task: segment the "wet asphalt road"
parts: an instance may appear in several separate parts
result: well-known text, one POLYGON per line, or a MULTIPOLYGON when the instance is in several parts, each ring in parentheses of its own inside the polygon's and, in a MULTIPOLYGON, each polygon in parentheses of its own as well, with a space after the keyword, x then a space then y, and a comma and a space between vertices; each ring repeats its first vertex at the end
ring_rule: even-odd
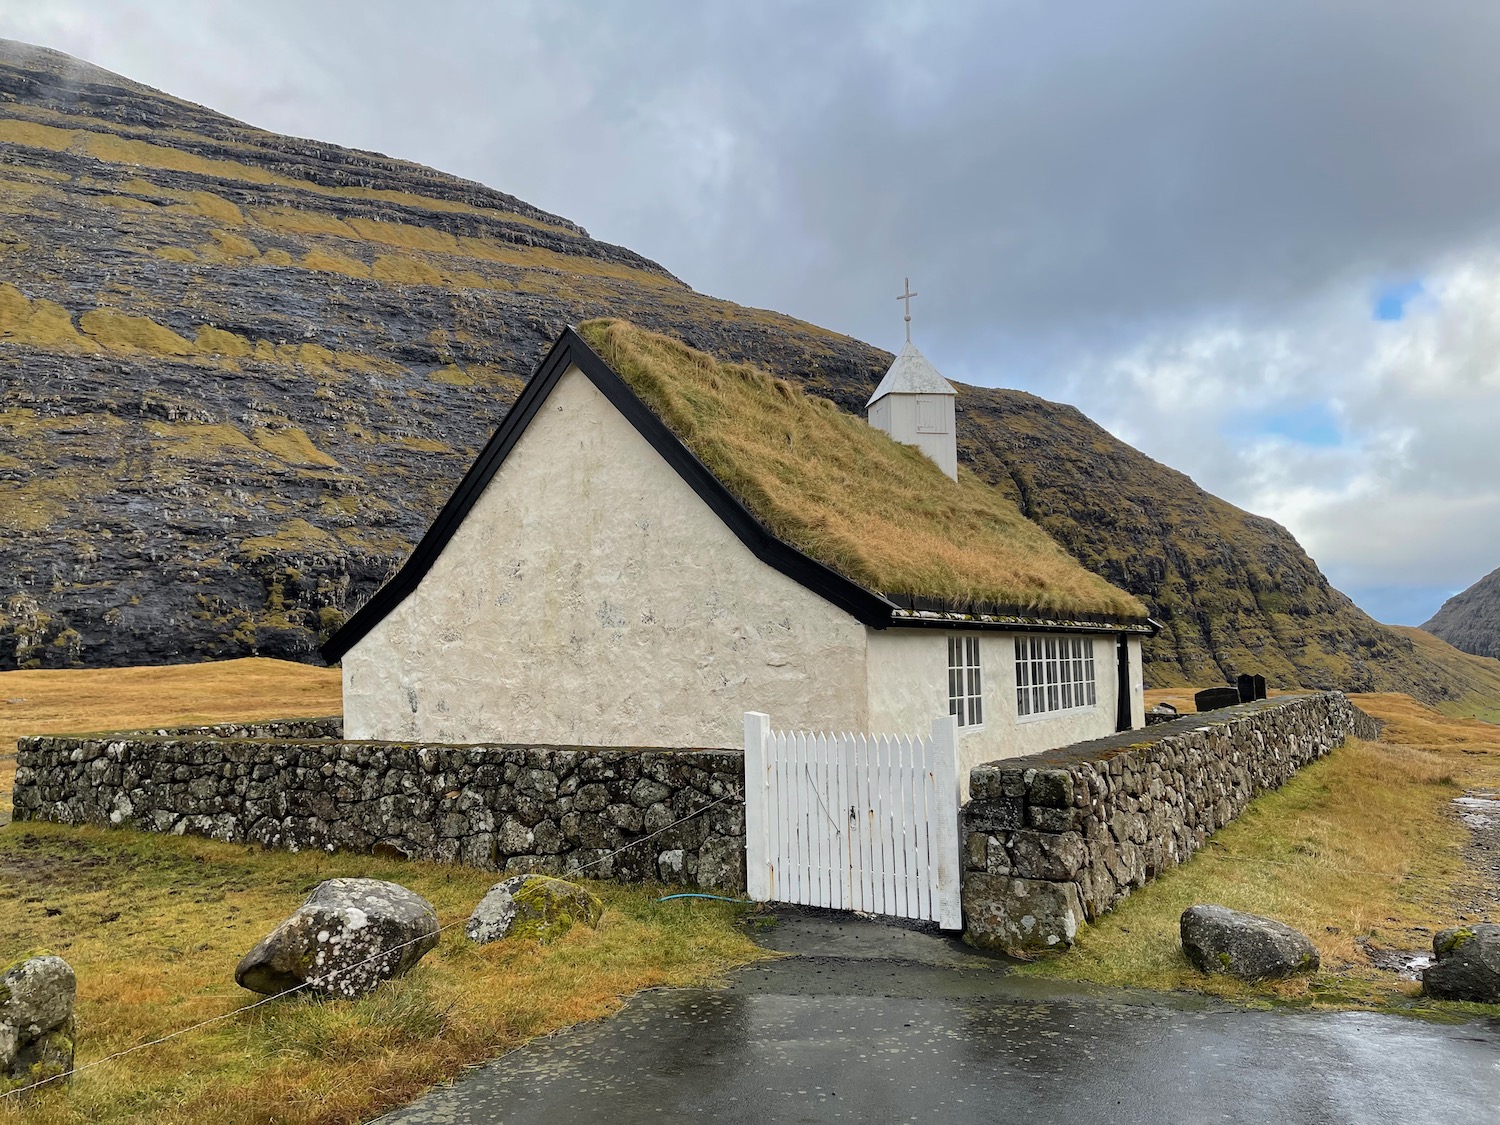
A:
POLYGON ((801 955, 740 971, 725 990, 661 990, 636 997, 614 1018, 534 1042, 381 1120, 382 1124, 631 1125, 642 1122, 901 1122, 1154 1125, 1169 1123, 1493 1125, 1500 1121, 1500 1022, 1436 1025, 1405 1018, 1357 1013, 1255 1012, 1188 997, 1089 991, 1017 980, 953 941, 878 924, 792 915, 773 931, 766 943, 801 955))

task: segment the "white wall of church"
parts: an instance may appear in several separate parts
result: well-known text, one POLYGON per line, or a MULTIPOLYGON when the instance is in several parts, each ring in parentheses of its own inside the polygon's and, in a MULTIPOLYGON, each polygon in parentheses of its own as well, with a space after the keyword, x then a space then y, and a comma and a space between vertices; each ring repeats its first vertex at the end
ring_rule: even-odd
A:
POLYGON ((351 739, 740 747, 744 710, 769 710, 777 727, 867 729, 866 627, 758 560, 580 371, 566 372, 420 586, 355 646, 343 659, 345 724, 351 739))
MULTIPOLYGON (((1052 715, 1019 717, 1016 709, 1014 633, 979 632, 985 721, 981 729, 959 729, 960 776, 966 800, 969 769, 985 762, 1031 754, 1115 733, 1118 667, 1115 636, 1094 636, 1097 705, 1052 715)), ((940 629, 894 629, 868 631, 868 690, 871 732, 925 733, 936 716, 948 714, 947 639, 951 634, 940 629)), ((1131 638, 1134 726, 1144 726, 1144 708, 1140 697, 1140 640, 1131 638)))

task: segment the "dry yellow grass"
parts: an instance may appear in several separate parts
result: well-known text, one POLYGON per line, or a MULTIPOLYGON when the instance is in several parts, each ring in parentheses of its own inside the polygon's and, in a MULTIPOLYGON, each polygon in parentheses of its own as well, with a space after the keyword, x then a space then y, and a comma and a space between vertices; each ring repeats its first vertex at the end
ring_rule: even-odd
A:
MULTIPOLYGON (((763 954, 733 926, 737 908, 702 902, 655 903, 661 889, 598 886, 607 908, 598 931, 580 927, 549 947, 511 941, 475 948, 454 928, 409 976, 356 1003, 283 1000, 78 1075, 70 1090, 57 1089, 29 1104, 0 1100, 0 1125, 99 1122, 357 1122, 404 1102, 430 1085, 536 1035, 610 1013, 627 993, 651 986, 696 984, 763 954)), ((338 875, 397 880, 433 901, 443 924, 460 922, 496 878, 491 872, 350 855, 289 854, 189 838, 28 823, 0 828, 0 966, 41 947, 65 957, 78 973, 79 1066, 205 1019, 232 1013, 259 998, 233 985, 233 967, 248 948, 292 911, 315 883, 338 875)), ((340 710, 338 671, 258 658, 212 664, 94 671, 28 671, 0 673, 0 717, 0 747, 11 751, 17 736, 332 714, 340 710)))
POLYGON ((260 657, 221 662, 125 669, 12 671, 0 673, 0 811, 8 815, 15 767, 15 740, 24 735, 79 733, 220 722, 334 715, 342 712, 340 673, 336 670, 260 657))
MULTIPOLYGON (((30 1106, 0 1100, 0 1125, 143 1121, 189 1124, 232 1122, 337 1123, 365 1121, 474 1063, 496 1056, 535 1035, 609 1014, 629 992, 652 986, 702 984, 724 970, 764 955, 733 925, 739 907, 698 901, 654 902, 663 889, 592 885, 607 907, 597 931, 580 925, 548 947, 512 939, 476 948, 455 927, 411 974, 358 1002, 284 999, 78 1075, 70 1090, 57 1089, 30 1106)), ((396 880, 432 901, 444 925, 463 921, 497 876, 473 869, 344 855, 292 854, 128 831, 17 823, 0 831, 0 967, 38 947, 66 958, 78 974, 78 1065, 215 1016, 230 1014, 260 998, 235 986, 232 969, 244 952, 292 911, 319 880, 343 875, 396 880)))
POLYGON ((1469 693, 1460 699, 1442 702, 1438 706, 1444 713, 1458 717, 1472 717, 1500 723, 1500 662, 1493 658, 1477 656, 1460 651, 1445 641, 1416 627, 1392 626, 1392 629, 1411 640, 1422 655, 1450 672, 1461 682, 1469 686, 1469 693))
POLYGON ((679 342, 616 320, 595 320, 580 326, 583 336, 736 496, 777 536, 862 585, 882 593, 925 595, 957 603, 996 602, 1063 614, 1098 612, 1144 614, 1141 603, 1082 567, 1000 493, 963 470, 956 484, 914 447, 904 446, 836 407, 748 365, 722 363, 679 342))
POLYGON ((1500 726, 1446 716, 1402 694, 1355 695, 1357 704, 1389 725, 1377 743, 1353 741, 1297 774, 1281 789, 1258 798, 1241 818, 1222 830, 1189 861, 1131 896, 1096 924, 1085 928, 1071 954, 1026 968, 1025 972, 1110 985, 1203 991, 1238 998, 1269 997, 1298 1003, 1419 1007, 1418 985, 1373 967, 1355 939, 1375 948, 1418 951, 1430 948, 1433 932, 1463 920, 1478 876, 1462 855, 1468 834, 1451 802, 1467 787, 1500 786, 1500 726), (1306 933, 1319 948, 1324 966, 1317 976, 1257 987, 1196 973, 1180 953, 1177 922, 1183 908, 1198 902, 1211 902, 1276 918, 1306 933))

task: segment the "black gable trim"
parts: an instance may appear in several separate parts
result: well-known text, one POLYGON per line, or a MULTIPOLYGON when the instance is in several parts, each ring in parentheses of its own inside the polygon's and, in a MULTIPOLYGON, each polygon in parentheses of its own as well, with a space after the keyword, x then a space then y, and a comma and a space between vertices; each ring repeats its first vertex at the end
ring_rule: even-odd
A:
POLYGON ((575 364, 756 557, 867 625, 881 629, 891 624, 892 603, 813 559, 773 535, 672 432, 571 326, 562 332, 506 416, 401 569, 320 648, 321 655, 331 665, 339 660, 417 588, 499 469, 563 374, 575 364))

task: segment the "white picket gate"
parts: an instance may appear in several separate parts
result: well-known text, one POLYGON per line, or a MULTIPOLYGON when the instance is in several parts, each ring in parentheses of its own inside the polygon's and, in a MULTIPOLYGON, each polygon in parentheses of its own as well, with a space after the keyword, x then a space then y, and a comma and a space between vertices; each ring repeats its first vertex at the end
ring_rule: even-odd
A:
POLYGON ((778 901, 935 921, 944 929, 961 930, 959 847, 959 795, 955 720, 949 715, 933 721, 930 737, 771 731, 769 715, 745 713, 747 892, 756 901, 778 901))

